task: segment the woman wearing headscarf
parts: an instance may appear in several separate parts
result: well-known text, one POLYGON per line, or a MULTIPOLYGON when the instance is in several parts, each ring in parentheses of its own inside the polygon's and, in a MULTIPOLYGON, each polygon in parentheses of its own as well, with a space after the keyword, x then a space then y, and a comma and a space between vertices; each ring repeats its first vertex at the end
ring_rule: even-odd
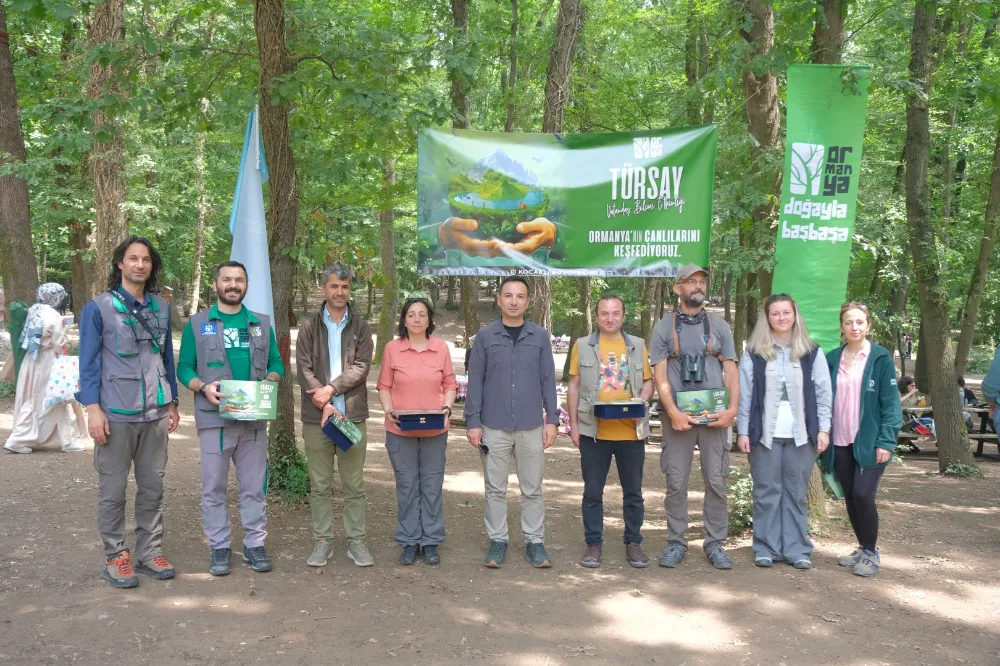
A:
POLYGON ((40 286, 36 293, 36 303, 29 309, 19 344, 26 351, 18 376, 15 402, 13 429, 3 448, 15 453, 31 453, 32 449, 48 443, 58 443, 65 452, 86 450, 80 436, 86 429, 82 408, 74 401, 45 408, 45 395, 56 358, 63 353, 66 340, 65 323, 58 310, 67 297, 65 289, 57 283, 47 283, 40 286))

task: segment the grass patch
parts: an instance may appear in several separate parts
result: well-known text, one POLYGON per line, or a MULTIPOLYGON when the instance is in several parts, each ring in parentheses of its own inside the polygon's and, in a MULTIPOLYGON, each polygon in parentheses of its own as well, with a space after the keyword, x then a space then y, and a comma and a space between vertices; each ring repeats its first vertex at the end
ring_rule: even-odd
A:
POLYGON ((749 474, 737 469, 731 469, 727 484, 728 488, 727 495, 729 519, 729 530, 731 536, 741 534, 752 528, 753 521, 752 508, 752 496, 753 482, 749 474))
POLYGON ((0 381, 0 398, 6 398, 15 397, 16 391, 16 383, 7 381, 0 381))
POLYGON ((945 475, 959 477, 983 478, 983 474, 977 465, 970 465, 954 462, 949 462, 944 472, 945 475))

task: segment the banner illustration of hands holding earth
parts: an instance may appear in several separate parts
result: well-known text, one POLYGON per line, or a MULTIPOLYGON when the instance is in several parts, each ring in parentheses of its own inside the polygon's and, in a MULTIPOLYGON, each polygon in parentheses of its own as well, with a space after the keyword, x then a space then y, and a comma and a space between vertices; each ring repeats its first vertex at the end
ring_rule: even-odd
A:
POLYGON ((423 274, 462 275, 672 276, 678 266, 690 263, 708 264, 717 129, 714 125, 670 130, 590 134, 519 134, 430 129, 421 131, 418 141, 418 272, 423 274))

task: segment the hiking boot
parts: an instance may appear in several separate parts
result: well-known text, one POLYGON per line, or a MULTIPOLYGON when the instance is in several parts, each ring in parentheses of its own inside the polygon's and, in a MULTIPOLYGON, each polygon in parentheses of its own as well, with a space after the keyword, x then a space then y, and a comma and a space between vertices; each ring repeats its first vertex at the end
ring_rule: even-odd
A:
POLYGON ((243 562, 251 565, 252 570, 256 572, 269 572, 273 569, 272 561, 266 554, 264 546, 261 546, 249 548, 244 545, 243 556, 243 562))
POLYGON ((645 568, 649 566, 649 559, 642 549, 641 544, 637 542, 625 544, 626 557, 632 567, 637 568, 645 568))
POLYGON ((161 556, 156 556, 146 563, 140 563, 134 568, 137 572, 147 575, 158 580, 168 580, 174 578, 175 574, 174 568, 161 556))
POLYGON ((584 555, 580 561, 580 565, 587 568, 597 568, 600 566, 602 555, 602 546, 594 544, 589 544, 584 555))
POLYGON ((795 569, 802 570, 807 570, 812 568, 812 564, 810 558, 800 558, 794 561, 792 565, 795 569))
POLYGON ((120 588, 129 588, 136 587, 139 581, 130 563, 130 555, 127 550, 123 550, 118 553, 108 558, 106 565, 102 570, 102 577, 106 579, 113 587, 120 588))
POLYGON ((716 569, 725 570, 732 569, 734 565, 733 562, 726 551, 722 546, 715 546, 711 551, 706 553, 708 558, 716 569))
POLYGON ((401 555, 399 559, 399 564, 404 565, 414 565, 419 550, 419 546, 412 545, 408 545, 403 547, 401 555))
POLYGON ((436 565, 440 563, 441 559, 437 549, 437 545, 428 545, 421 548, 424 563, 428 565, 436 565))
POLYGON ((507 542, 503 541, 492 540, 484 562, 484 567, 497 569, 502 568, 505 558, 508 546, 507 542))
POLYGON ((333 551, 333 547, 330 541, 320 539, 316 540, 314 549, 312 553, 308 558, 306 564, 312 567, 322 567, 326 565, 333 551))
POLYGON ((764 555, 759 555, 755 557, 754 562, 755 566, 762 568, 769 568, 773 567, 774 562, 772 557, 764 555))
POLYGON ((551 560, 544 548, 543 543, 527 543, 525 551, 525 558, 536 568, 547 568, 551 567, 551 560))
POLYGON ((211 549, 211 561, 209 573, 214 576, 224 576, 230 574, 231 570, 230 560, 231 558, 231 548, 211 549))
POLYGON ((840 566, 851 568, 855 567, 861 560, 864 554, 863 548, 856 548, 851 554, 840 557, 839 562, 840 566))
POLYGON ((880 557, 877 551, 873 551, 865 549, 859 562, 854 567, 854 574, 859 576, 868 577, 873 577, 878 574, 880 567, 880 557))
POLYGON ((676 567, 684 558, 687 551, 687 547, 681 544, 669 544, 659 558, 658 561, 659 566, 670 568, 676 567))
POLYGON ((368 567, 375 565, 375 560, 367 548, 366 544, 364 539, 349 539, 348 556, 358 567, 368 567))

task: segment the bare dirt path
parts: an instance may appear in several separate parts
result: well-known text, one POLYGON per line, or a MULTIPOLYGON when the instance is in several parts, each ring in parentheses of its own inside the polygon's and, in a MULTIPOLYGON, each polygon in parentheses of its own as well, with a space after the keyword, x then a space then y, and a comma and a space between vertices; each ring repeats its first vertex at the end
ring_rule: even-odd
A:
MULTIPOLYGON (((201 531, 199 457, 188 392, 183 393, 181 430, 172 438, 166 475, 165 552, 180 574, 170 583, 143 578, 137 590, 113 590, 98 575, 102 559, 95 521, 96 478, 90 453, 64 454, 53 448, 28 455, 0 455, 0 664, 188 664, 221 663, 517 664, 822 665, 1000 664, 1000 577, 996 561, 1000 545, 1000 461, 983 461, 986 479, 941 479, 934 458, 919 456, 889 468, 881 495, 883 572, 876 580, 862 580, 836 565, 836 557, 852 547, 842 508, 830 503, 835 519, 816 540, 815 569, 801 573, 781 564, 770 570, 754 569, 747 537, 730 539, 736 570, 715 572, 700 551, 701 474, 694 472, 690 505, 692 549, 680 568, 632 570, 623 559, 620 488, 613 470, 606 494, 605 563, 598 571, 576 565, 583 549, 579 458, 569 439, 561 436, 546 460, 547 545, 556 562, 551 570, 533 570, 522 558, 516 476, 510 481, 512 551, 503 570, 489 571, 480 566, 487 542, 482 521, 482 475, 478 456, 458 429, 451 434, 445 489, 447 538, 439 567, 396 565, 399 550, 392 541, 395 513, 394 482, 378 417, 370 419, 367 473, 369 542, 378 563, 370 569, 356 568, 346 557, 341 528, 335 556, 324 570, 310 569, 303 563, 311 548, 308 507, 275 503, 270 507, 268 549, 275 561, 275 571, 257 575, 239 563, 226 579, 206 574, 208 553, 201 531)), ((647 446, 645 548, 653 558, 664 548, 663 477, 658 466, 658 445, 647 446)), ((0 402, 0 439, 9 433, 11 402, 0 402)), ((745 457, 733 455, 732 466, 746 468, 745 457)))

